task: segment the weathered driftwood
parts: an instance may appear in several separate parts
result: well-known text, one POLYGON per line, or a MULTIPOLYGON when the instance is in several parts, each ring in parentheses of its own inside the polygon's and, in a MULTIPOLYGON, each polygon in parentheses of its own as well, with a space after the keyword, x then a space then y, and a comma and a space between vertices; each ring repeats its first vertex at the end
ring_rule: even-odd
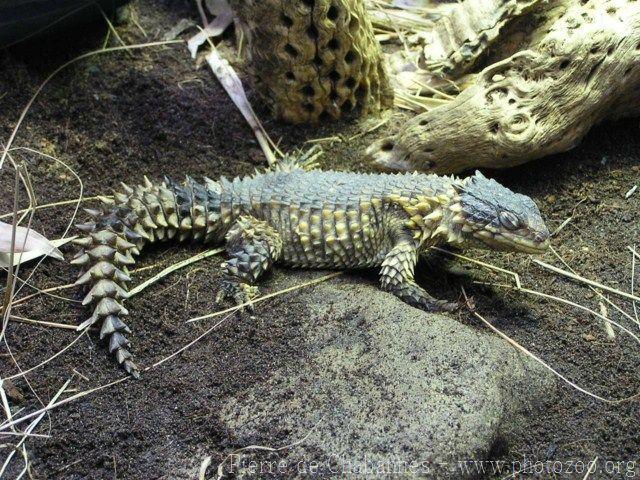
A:
POLYGON ((505 168, 573 148, 592 126, 603 119, 640 115, 640 0, 553 0, 545 5, 539 27, 535 29, 529 41, 530 48, 487 67, 476 78, 474 84, 449 103, 413 118, 403 127, 398 135, 378 141, 367 150, 374 163, 384 168, 400 170, 417 170, 440 172, 456 172, 473 167, 505 168))
POLYGON ((361 0, 231 0, 231 4, 248 39, 249 62, 256 88, 269 103, 277 117, 295 123, 318 121, 322 117, 337 118, 358 108, 361 113, 371 113, 392 106, 393 98, 379 44, 374 37, 372 27, 361 0))
POLYGON ((425 34, 426 39, 422 54, 422 62, 427 69, 435 73, 443 73, 451 77, 457 77, 473 68, 480 57, 495 42, 500 40, 500 35, 507 26, 521 16, 533 11, 544 0, 474 0, 438 6, 443 16, 440 20, 434 23, 433 28, 425 34))

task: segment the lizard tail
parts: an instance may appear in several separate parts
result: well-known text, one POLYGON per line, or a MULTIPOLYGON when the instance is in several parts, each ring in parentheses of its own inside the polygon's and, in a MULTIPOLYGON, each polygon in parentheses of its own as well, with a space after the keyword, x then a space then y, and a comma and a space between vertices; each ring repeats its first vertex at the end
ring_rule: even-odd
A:
POLYGON ((132 188, 122 183, 122 191, 116 192, 113 198, 101 197, 102 209, 85 209, 91 218, 88 222, 76 226, 84 233, 73 242, 81 246, 71 263, 83 268, 75 285, 86 285, 89 290, 82 303, 92 307, 92 315, 77 328, 81 329, 101 321, 100 339, 107 339, 109 350, 128 373, 137 378, 140 372, 129 349, 130 342, 124 335, 132 332, 122 319, 129 314, 122 302, 128 297, 127 284, 131 281, 129 270, 135 263, 134 257, 149 243, 177 238, 181 241, 190 240, 218 241, 221 234, 219 184, 208 179, 206 188, 189 178, 181 185, 168 179, 160 183, 154 183, 145 178, 144 184, 132 188))

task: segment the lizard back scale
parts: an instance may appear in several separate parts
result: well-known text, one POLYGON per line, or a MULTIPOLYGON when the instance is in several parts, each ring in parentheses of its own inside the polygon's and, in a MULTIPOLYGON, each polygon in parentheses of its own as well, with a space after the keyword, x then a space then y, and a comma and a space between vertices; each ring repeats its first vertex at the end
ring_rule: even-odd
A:
POLYGON ((181 184, 168 179, 156 184, 145 177, 144 184, 132 188, 125 185, 111 198, 102 197, 103 209, 86 209, 92 220, 77 227, 85 234, 74 242, 82 247, 71 262, 84 268, 76 283, 91 286, 82 304, 93 306, 93 314, 81 327, 101 321, 100 339, 108 339, 108 349, 131 375, 139 376, 125 335, 131 331, 121 318, 129 314, 122 302, 127 298, 128 268, 135 263, 134 257, 149 243, 174 239, 182 241, 193 240, 216 244, 225 242, 229 259, 221 265, 224 275, 217 301, 230 297, 240 304, 251 300, 257 293, 256 282, 276 263, 302 268, 345 269, 379 267, 381 287, 408 303, 426 310, 454 310, 457 304, 433 298, 413 280, 414 271, 420 252, 432 245, 445 243, 460 246, 479 246, 499 250, 541 253, 548 247, 549 233, 534 202, 528 197, 513 192, 479 173, 465 179, 415 173, 393 174, 369 174, 302 169, 301 163, 285 162, 274 170, 230 181, 222 177, 217 182, 207 178, 202 185, 189 177, 181 184))

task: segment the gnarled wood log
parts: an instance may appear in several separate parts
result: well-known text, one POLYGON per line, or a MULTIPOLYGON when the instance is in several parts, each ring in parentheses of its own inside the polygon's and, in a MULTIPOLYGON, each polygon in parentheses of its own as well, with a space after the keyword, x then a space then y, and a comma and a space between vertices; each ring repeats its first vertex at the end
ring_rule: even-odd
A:
POLYGON ((636 0, 554 0, 544 12, 547 18, 535 31, 530 42, 530 50, 519 52, 484 69, 477 77, 474 84, 449 103, 414 118, 407 123, 398 135, 378 141, 367 150, 375 164, 387 169, 432 171, 442 173, 458 172, 473 167, 504 168, 573 148, 591 127, 603 119, 640 114, 640 3, 636 0))

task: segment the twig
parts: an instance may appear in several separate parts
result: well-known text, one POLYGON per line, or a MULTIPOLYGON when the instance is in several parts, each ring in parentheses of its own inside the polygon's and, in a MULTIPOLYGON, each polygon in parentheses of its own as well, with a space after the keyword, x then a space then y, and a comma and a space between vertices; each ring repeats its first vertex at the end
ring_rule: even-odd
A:
MULTIPOLYGON (((631 321, 638 324, 638 327, 640 327, 640 321, 636 318, 633 317, 626 312, 608 298, 603 295, 599 290, 589 285, 589 287, 592 291, 608 304, 618 311, 620 313, 631 321)), ((577 273, 564 259, 553 247, 549 247, 550 250, 559 261, 568 269, 573 273, 577 275, 577 273)), ((633 294, 633 291, 630 292, 633 294)))
POLYGON ((256 304, 274 297, 309 286, 317 284, 338 276, 342 274, 342 272, 336 272, 310 281, 280 290, 276 292, 253 299, 248 302, 228 308, 224 310, 197 317, 192 318, 186 321, 186 323, 190 323, 223 315, 227 313, 230 313, 250 305, 256 304))
MULTIPOLYGON (((634 294, 635 284, 635 274, 636 258, 638 255, 636 251, 636 247, 634 244, 633 248, 628 247, 632 254, 631 278, 631 285, 630 290, 631 294, 634 294)), ((637 305, 635 301, 633 301, 632 306, 634 314, 635 319, 638 326, 640 329, 640 320, 638 316, 637 305)))
POLYGON ((214 330, 231 316, 231 312, 228 315, 224 317, 219 321, 203 333, 187 344, 166 357, 146 368, 145 371, 149 370, 158 366, 173 358, 189 348, 214 330))
MULTIPOLYGON (((72 199, 51 203, 38 205, 34 207, 31 207, 17 211, 18 214, 23 214, 27 212, 35 211, 39 210, 58 206, 62 206, 71 204, 78 203, 78 199, 72 199)), ((110 196, 94 196, 92 197, 83 197, 80 201, 80 203, 90 201, 99 200, 102 198, 113 198, 110 196)), ((0 219, 8 218, 14 214, 11 212, 4 214, 0 215, 0 219)), ((25 148, 24 146, 19 148, 25 148)))
POLYGON ((619 290, 597 282, 593 281, 551 265, 537 259, 532 259, 533 262, 542 267, 577 281, 599 288, 635 301, 640 301, 640 297, 619 290))
POLYGON ((271 148, 271 142, 267 133, 254 111, 247 98, 240 79, 227 60, 222 57, 214 45, 210 42, 211 51, 206 57, 207 62, 218 79, 251 128, 270 166, 274 165, 277 161, 274 153, 271 148))
POLYGON ((604 303, 600 302, 599 301, 600 312, 603 317, 607 319, 604 323, 605 329, 607 335, 610 340, 614 340, 616 336, 614 331, 611 325, 611 321, 609 319, 608 321, 609 317, 608 311, 604 303))
POLYGON ((55 328, 70 330, 77 331, 77 325, 58 323, 46 321, 37 320, 23 317, 14 315, 11 315, 10 318, 14 321, 21 323, 31 324, 38 325, 55 328))
POLYGON ((517 288, 521 289, 521 283, 520 279, 519 274, 513 271, 507 270, 500 267, 458 254, 452 252, 435 246, 431 246, 430 248, 439 252, 444 253, 463 260, 483 266, 489 269, 497 271, 513 276, 517 288))
MULTIPOLYGON (((115 28, 102 8, 98 3, 97 5, 104 19, 107 24, 109 30, 120 44, 123 46, 126 46, 126 44, 122 39, 115 28)), ((127 52, 131 58, 132 52, 127 52)))
POLYGON ((599 457, 597 456, 596 456, 593 461, 590 462, 588 469, 584 477, 583 476, 583 480, 587 480, 591 473, 595 472, 596 468, 596 464, 599 457))
POLYGON ((70 343, 50 357, 36 365, 26 370, 24 370, 19 373, 5 377, 4 380, 11 380, 16 378, 23 377, 28 373, 48 363, 63 353, 70 348, 87 333, 88 329, 86 329, 78 335, 70 343))
POLYGON ((140 284, 128 292, 130 297, 136 295, 149 286, 171 273, 175 271, 197 262, 220 253, 224 251, 224 248, 219 248, 215 249, 211 249, 196 255, 185 260, 177 263, 166 268, 157 274, 140 284))
MULTIPOLYGON (((563 375, 527 349, 495 327, 488 321, 478 313, 476 311, 470 310, 472 314, 480 320, 495 333, 519 350, 541 365, 576 390, 597 400, 610 404, 619 404, 628 402, 640 398, 640 393, 621 399, 610 399, 602 397, 583 388, 571 381, 563 375)), ((463 294, 466 300, 466 294, 463 289, 463 294)))
POLYGON ((628 329, 622 325, 585 306, 579 304, 564 298, 525 288, 518 288, 508 285, 501 285, 491 284, 489 285, 498 286, 504 288, 508 288, 527 293, 551 300, 557 301, 564 304, 569 305, 587 312, 604 321, 614 325, 629 335, 637 342, 640 344, 640 338, 628 329))
POLYGON ((121 383, 130 380, 131 376, 127 376, 106 384, 101 385, 97 387, 80 392, 62 400, 50 403, 49 405, 36 411, 13 420, 2 425, 0 425, 0 431, 4 431, 31 418, 32 418, 47 412, 60 406, 71 402, 77 399, 121 383))
MULTIPOLYGON (((25 434, 21 440, 18 443, 15 448, 8 456, 0 470, 0 478, 2 478, 3 474, 10 462, 15 452, 26 440, 28 435, 33 431, 44 416, 46 412, 45 409, 25 430, 25 434)), ((45 408, 50 407, 57 401, 60 396, 65 390, 71 381, 73 377, 70 377, 52 398, 51 400, 45 408)))

